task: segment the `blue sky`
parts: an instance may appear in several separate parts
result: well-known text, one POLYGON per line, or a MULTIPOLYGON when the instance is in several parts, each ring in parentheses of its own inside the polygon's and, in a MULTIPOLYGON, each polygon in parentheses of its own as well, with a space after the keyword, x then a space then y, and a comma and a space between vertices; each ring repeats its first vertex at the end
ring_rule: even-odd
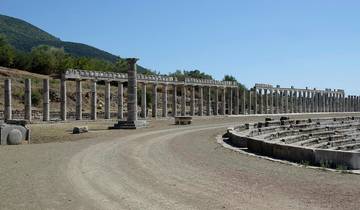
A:
POLYGON ((64 0, 60 1, 48 0, 0 0, 0 13, 23 19, 47 31, 63 40, 86 43, 122 57, 140 57, 140 65, 165 73, 181 69, 190 70, 199 69, 213 75, 217 79, 222 79, 225 74, 230 74, 249 87, 257 83, 279 84, 284 87, 294 86, 298 87, 335 88, 345 89, 348 94, 360 94, 359 82, 360 78, 360 1, 306 0, 254 0, 248 1, 234 0, 188 0, 174 1, 168 0, 138 1, 104 0, 100 1, 84 0, 64 0))

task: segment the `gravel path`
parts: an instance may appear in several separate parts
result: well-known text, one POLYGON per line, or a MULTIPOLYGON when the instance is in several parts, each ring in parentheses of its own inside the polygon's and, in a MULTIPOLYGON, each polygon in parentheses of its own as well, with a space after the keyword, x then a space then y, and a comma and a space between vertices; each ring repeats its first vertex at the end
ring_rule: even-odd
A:
POLYGON ((240 154, 224 148, 216 143, 215 137, 224 132, 226 127, 234 125, 234 122, 259 120, 263 117, 244 117, 209 120, 198 120, 191 126, 171 126, 168 121, 157 122, 155 127, 133 131, 115 131, 110 135, 89 139, 69 142, 0 147, 1 167, 0 165, 0 209, 330 209, 357 209, 360 195, 360 176, 296 167, 240 154))

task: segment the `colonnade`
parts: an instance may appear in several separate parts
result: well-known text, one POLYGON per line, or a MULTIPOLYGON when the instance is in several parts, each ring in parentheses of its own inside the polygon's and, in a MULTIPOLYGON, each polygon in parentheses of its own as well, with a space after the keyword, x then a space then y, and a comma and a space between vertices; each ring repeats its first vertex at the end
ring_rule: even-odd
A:
MULTIPOLYGON (((76 91, 75 120, 83 120, 82 82, 91 79, 90 120, 97 120, 97 86, 99 81, 104 81, 105 85, 104 119, 111 119, 111 85, 117 83, 117 119, 123 119, 126 113, 128 117, 130 113, 144 119, 151 117, 186 116, 202 116, 262 114, 306 113, 327 112, 360 112, 360 96, 345 96, 345 91, 327 89, 323 90, 309 89, 282 88, 264 84, 257 84, 249 90, 241 89, 235 83, 210 80, 203 80, 191 78, 187 78, 183 81, 179 81, 175 78, 170 77, 135 75, 136 79, 134 84, 130 85, 129 75, 100 72, 91 72, 79 70, 68 70, 60 77, 60 120, 64 121, 68 118, 67 105, 67 80, 74 80, 76 84, 76 91), (152 100, 151 107, 152 112, 149 117, 147 102, 147 89, 151 89, 152 100), (124 100, 124 88, 125 84, 128 90, 128 110, 125 111, 124 100), (141 95, 139 105, 137 101, 137 86, 141 95), (162 102, 158 100, 160 93, 162 102), (141 107, 138 114, 137 106, 141 107), (158 108, 163 109, 159 114, 158 108), (134 96, 129 95, 130 90, 134 96)), ((12 119, 12 100, 11 79, 6 79, 4 83, 4 119, 12 119)), ((25 79, 24 116, 25 120, 32 120, 31 87, 31 79, 25 79)), ((43 117, 42 121, 50 121, 50 117, 49 79, 43 79, 43 117)))

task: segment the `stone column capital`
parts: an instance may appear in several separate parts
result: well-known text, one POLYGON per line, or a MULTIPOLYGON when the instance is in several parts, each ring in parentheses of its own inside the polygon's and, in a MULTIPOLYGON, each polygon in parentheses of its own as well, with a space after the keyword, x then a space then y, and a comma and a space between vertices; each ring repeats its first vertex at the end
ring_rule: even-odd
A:
POLYGON ((130 64, 136 64, 136 62, 140 59, 136 58, 126 58, 128 59, 124 59, 130 64))

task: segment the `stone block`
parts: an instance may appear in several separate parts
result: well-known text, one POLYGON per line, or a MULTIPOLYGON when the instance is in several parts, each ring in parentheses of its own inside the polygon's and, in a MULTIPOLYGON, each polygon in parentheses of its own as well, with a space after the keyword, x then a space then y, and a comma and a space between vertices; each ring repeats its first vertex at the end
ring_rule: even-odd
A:
POLYGON ((23 141, 28 140, 30 143, 30 132, 28 128, 26 127, 24 122, 18 122, 18 124, 9 124, 2 121, 0 123, 0 144, 3 145, 17 145, 22 143, 23 141))
POLYGON ((89 131, 88 126, 77 126, 73 128, 73 134, 77 134, 86 133, 89 131))

